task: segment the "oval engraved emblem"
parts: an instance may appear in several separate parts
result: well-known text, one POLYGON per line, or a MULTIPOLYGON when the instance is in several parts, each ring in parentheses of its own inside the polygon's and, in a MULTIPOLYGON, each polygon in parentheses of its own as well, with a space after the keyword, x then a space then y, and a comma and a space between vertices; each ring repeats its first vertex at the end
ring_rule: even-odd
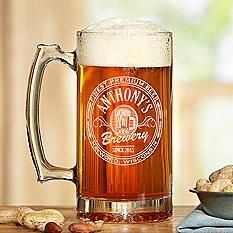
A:
POLYGON ((135 77, 123 76, 106 79, 98 85, 92 92, 87 103, 86 124, 87 135, 92 148, 98 156, 107 162, 117 165, 131 165, 139 163, 150 157, 157 147, 161 137, 163 125, 163 115, 162 106, 158 94, 150 84, 143 80, 135 77))

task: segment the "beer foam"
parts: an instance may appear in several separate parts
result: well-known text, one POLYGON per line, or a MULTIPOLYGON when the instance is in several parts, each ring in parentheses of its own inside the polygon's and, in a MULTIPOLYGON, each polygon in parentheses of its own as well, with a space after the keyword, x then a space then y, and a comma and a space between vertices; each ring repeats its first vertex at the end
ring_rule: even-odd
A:
POLYGON ((93 66, 127 67, 162 67, 171 65, 172 45, 171 33, 163 29, 159 26, 149 21, 133 20, 117 18, 106 20, 104 20, 91 25, 78 32, 77 58, 79 64, 93 66))

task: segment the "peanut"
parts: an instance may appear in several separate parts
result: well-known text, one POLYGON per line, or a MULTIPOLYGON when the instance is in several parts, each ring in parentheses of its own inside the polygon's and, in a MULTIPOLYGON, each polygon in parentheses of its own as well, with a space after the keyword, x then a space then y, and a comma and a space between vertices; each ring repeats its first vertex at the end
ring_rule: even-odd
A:
POLYGON ((209 177, 210 181, 213 182, 219 179, 232 179, 233 177, 233 165, 228 165, 212 173, 209 177))
POLYGON ((35 211, 28 207, 22 207, 18 208, 0 211, 0 223, 6 223, 13 222, 17 224, 19 224, 33 230, 38 230, 42 232, 44 232, 46 223, 50 222, 54 222, 58 225, 62 225, 64 221, 65 220, 63 215, 57 210, 53 209, 46 209, 38 211, 35 211))
POLYGON ((211 182, 209 180, 205 179, 199 179, 196 184, 196 187, 197 191, 209 191, 209 190, 211 187, 211 182))
POLYGON ((219 179, 213 182, 209 191, 216 192, 222 192, 225 187, 232 184, 231 181, 232 180, 226 179, 219 179))
POLYGON ((223 192, 233 192, 233 184, 231 184, 227 186, 223 189, 223 192))
POLYGON ((94 232, 96 230, 95 227, 90 224, 86 223, 80 223, 76 222, 78 223, 71 223, 73 224, 69 225, 68 230, 72 233, 87 233, 94 232))
POLYGON ((54 222, 48 222, 45 226, 45 233, 61 233, 62 231, 62 227, 57 224, 54 222))
POLYGON ((210 183, 205 183, 207 184, 200 185, 196 187, 197 191, 210 191, 212 184, 210 183))

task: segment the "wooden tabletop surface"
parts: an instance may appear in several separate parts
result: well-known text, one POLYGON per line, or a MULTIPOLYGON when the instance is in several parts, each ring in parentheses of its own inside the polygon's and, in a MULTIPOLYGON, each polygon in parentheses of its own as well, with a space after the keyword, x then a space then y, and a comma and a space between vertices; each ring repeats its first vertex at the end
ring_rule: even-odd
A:
MULTIPOLYGON (((192 206, 175 206, 173 215, 172 219, 163 222, 143 224, 104 224, 101 229, 100 233, 137 233, 169 233, 176 232, 176 226, 195 208, 192 206)), ((0 224, 0 233, 22 233, 37 232, 26 228, 12 224, 0 224)), ((61 207, 57 207, 57 209, 62 212, 68 222, 75 222, 76 215, 75 208, 61 207)), ((43 209, 49 207, 38 206, 30 208, 37 210, 43 209)), ((15 207, 8 207, 2 206, 0 209, 1 210, 12 208, 15 207)), ((63 232, 65 233, 69 232, 68 230, 63 232)))

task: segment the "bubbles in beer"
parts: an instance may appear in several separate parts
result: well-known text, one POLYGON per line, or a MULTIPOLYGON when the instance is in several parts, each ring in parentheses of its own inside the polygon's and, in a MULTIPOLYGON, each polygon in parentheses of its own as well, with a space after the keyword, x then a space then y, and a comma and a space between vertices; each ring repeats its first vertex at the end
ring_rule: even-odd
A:
POLYGON ((79 41, 77 48, 78 63, 82 65, 93 66, 124 67, 165 67, 171 65, 171 33, 163 29, 159 26, 149 21, 133 20, 117 18, 112 18, 114 19, 105 20, 98 22, 87 27, 78 33, 79 41))

